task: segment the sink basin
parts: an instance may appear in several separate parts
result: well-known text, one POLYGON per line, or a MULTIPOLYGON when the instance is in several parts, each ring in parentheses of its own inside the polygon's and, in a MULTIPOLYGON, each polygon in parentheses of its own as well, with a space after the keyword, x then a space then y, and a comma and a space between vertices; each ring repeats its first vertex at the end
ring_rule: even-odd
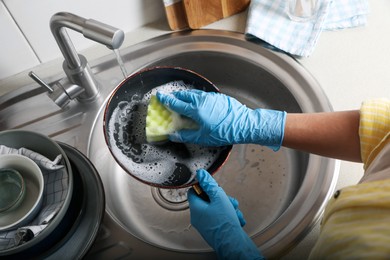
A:
MULTIPOLYGON (((105 143, 103 131, 103 113, 108 96, 123 79, 122 73, 113 54, 89 62, 99 84, 100 92, 98 99, 89 103, 72 102, 64 109, 58 108, 37 85, 24 86, 0 97, 0 130, 17 128, 35 131, 45 134, 56 140, 72 145, 88 156, 98 170, 104 185, 106 197, 106 215, 103 225, 105 232, 95 243, 90 254, 91 259, 103 259, 108 256, 157 257, 170 257, 174 259, 212 259, 216 256, 190 224, 188 204, 186 200, 186 190, 165 190, 150 187, 129 176, 114 160, 105 143), (112 247, 123 249, 111 251, 112 247)), ((242 34, 215 30, 199 30, 167 34, 121 50, 122 58, 128 72, 133 73, 145 67, 162 66, 175 66, 190 69, 208 78, 223 92, 236 98, 249 107, 277 109, 289 112, 311 112, 332 111, 331 105, 319 85, 309 72, 290 56, 262 47, 260 43, 247 42, 242 34)), ((338 176, 338 163, 334 160, 284 148, 276 153, 261 145, 234 145, 231 155, 225 165, 215 174, 215 178, 228 194, 238 199, 247 222, 244 228, 266 257, 280 257, 297 244, 313 227, 319 220, 326 202, 333 192, 338 176)), ((54 75, 45 81, 52 82, 59 80, 64 75, 54 75)))

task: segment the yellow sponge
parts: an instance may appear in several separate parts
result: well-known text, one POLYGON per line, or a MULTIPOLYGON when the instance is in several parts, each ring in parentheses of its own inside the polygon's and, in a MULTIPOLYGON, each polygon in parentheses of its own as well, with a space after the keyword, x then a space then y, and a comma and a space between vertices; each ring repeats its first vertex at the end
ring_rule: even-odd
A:
POLYGON ((168 135, 178 130, 185 129, 195 129, 199 126, 192 120, 188 118, 182 116, 175 112, 168 109, 161 103, 160 103, 155 95, 152 95, 147 109, 146 126, 146 139, 149 143, 165 141, 168 140, 168 135))

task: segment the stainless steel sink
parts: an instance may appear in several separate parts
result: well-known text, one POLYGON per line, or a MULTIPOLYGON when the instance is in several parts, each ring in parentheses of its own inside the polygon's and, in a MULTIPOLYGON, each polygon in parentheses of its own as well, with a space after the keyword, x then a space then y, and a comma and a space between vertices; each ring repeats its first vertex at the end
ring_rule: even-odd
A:
MULTIPOLYGON (((124 77, 113 54, 89 62, 99 84, 100 95, 95 101, 88 103, 71 102, 63 109, 58 108, 37 84, 28 85, 0 97, 0 130, 11 129, 25 129, 39 132, 78 148, 93 162, 103 180, 106 196, 106 214, 100 235, 86 258, 97 259, 123 257, 127 258, 168 257, 175 259, 214 259, 215 255, 191 225, 185 190, 161 190, 147 186, 127 175, 113 159, 105 143, 103 133, 103 111, 108 96, 124 77)), ((121 50, 122 57, 128 72, 132 73, 146 67, 165 65, 183 67, 196 71, 212 81, 223 92, 236 98, 251 108, 261 107, 284 110, 288 112, 316 112, 332 110, 327 98, 314 78, 292 57, 263 47, 258 43, 247 42, 242 34, 212 30, 198 30, 164 35, 121 50)), ((338 175, 338 164, 334 160, 283 148, 278 153, 257 145, 235 145, 228 161, 215 177, 228 194, 237 198, 247 221, 246 231, 267 257, 279 257, 297 244, 311 229, 321 216, 325 203, 333 191, 338 175)), ((58 80, 64 75, 55 75, 45 80, 50 83, 58 80)))

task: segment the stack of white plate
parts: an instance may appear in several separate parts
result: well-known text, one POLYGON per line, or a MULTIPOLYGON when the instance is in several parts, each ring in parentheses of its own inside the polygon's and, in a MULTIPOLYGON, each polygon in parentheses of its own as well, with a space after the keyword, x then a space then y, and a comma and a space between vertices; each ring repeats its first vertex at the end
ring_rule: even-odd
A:
MULTIPOLYGON (((99 175, 94 167, 86 157, 74 148, 66 144, 57 142, 46 136, 36 132, 21 130, 7 130, 0 133, 0 145, 17 149, 24 148, 42 155, 52 161, 60 154, 62 158, 59 164, 64 165, 67 178, 64 177, 66 190, 62 190, 61 201, 61 206, 43 229, 36 236, 24 243, 1 250, 0 251, 0 258, 22 258, 39 258, 54 259, 59 257, 64 258, 80 258, 86 253, 95 239, 103 217, 105 204, 103 187, 99 175)), ((37 218, 50 202, 50 198, 45 198, 51 191, 52 187, 45 186, 45 190, 42 197, 42 204, 39 208, 40 212, 36 213, 37 218)), ((7 227, 7 231, 1 230, 2 215, 0 213, 0 232, 14 232, 7 227)), ((28 228, 29 223, 23 222, 24 227, 28 228)), ((44 181, 48 181, 48 176, 46 176, 44 181)), ((25 195, 28 196, 28 186, 25 195)), ((36 223, 34 218, 31 222, 36 223)), ((23 201, 19 207, 23 206, 23 201)))

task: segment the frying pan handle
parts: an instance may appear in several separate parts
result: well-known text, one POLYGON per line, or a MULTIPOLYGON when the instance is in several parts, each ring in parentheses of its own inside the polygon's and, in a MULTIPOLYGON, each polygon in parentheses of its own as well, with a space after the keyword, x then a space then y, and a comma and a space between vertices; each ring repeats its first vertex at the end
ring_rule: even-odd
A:
POLYGON ((194 184, 192 187, 195 191, 198 196, 204 200, 208 202, 210 202, 210 200, 208 196, 199 185, 200 184, 194 184))

